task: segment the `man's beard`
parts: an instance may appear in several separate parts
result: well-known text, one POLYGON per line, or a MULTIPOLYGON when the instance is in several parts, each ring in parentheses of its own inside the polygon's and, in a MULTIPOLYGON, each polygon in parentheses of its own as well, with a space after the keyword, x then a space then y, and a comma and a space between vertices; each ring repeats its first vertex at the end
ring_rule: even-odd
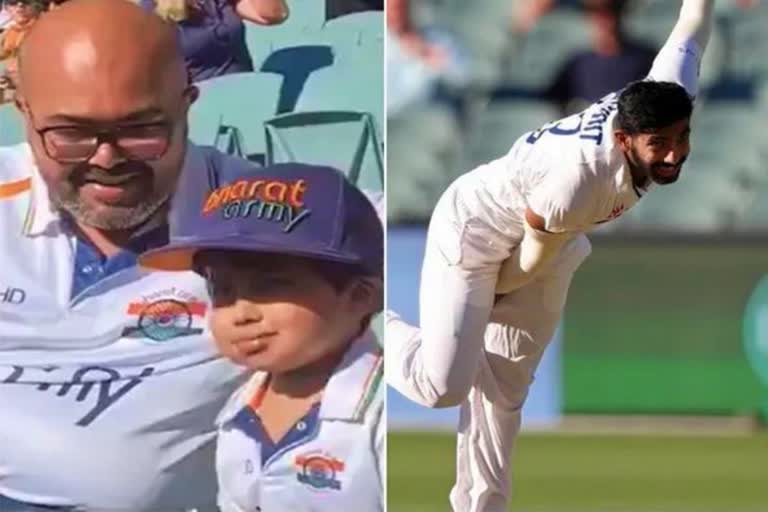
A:
POLYGON ((131 229, 142 225, 161 209, 169 201, 170 193, 158 193, 152 168, 143 163, 131 162, 116 167, 108 171, 97 167, 85 166, 74 170, 68 181, 60 189, 50 191, 51 202, 58 208, 69 214, 76 222, 99 229, 109 231, 131 229), (130 205, 110 204, 87 204, 79 195, 80 188, 90 183, 99 183, 109 185, 124 183, 126 176, 132 176, 145 181, 143 185, 147 191, 146 199, 142 198, 137 204, 130 205))
POLYGON ((635 184, 643 188, 647 188, 652 183, 663 186, 674 183, 679 179, 683 165, 687 159, 687 156, 682 158, 676 165, 669 166, 668 164, 649 164, 644 162, 636 150, 632 149, 628 155, 629 164, 634 167, 633 173, 642 177, 644 182, 635 184), (658 173, 657 169, 665 167, 679 167, 678 171, 675 175, 669 176, 665 176, 658 173))
POLYGON ((683 166, 688 157, 684 157, 676 165, 660 164, 654 164, 650 165, 648 171, 652 181, 660 185, 666 185, 674 183, 678 180, 681 174, 683 166), (664 168, 678 168, 677 172, 673 175, 662 175, 657 171, 664 168))
POLYGON ((50 200, 58 208, 69 214, 73 219, 79 223, 99 229, 109 231, 132 229, 142 225, 161 209, 170 200, 170 194, 165 194, 131 206, 87 206, 79 199, 70 197, 64 198, 53 195, 50 200), (109 208, 108 212, 102 208, 109 208))

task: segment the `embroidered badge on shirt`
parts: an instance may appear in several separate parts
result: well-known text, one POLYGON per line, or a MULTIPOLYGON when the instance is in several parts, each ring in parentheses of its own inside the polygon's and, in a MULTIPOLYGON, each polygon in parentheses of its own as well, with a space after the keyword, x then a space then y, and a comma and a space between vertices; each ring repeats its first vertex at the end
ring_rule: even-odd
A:
POLYGON ((298 481, 315 489, 320 490, 330 489, 335 490, 341 490, 341 483, 337 477, 339 473, 343 471, 345 466, 344 462, 327 454, 321 453, 309 453, 311 454, 300 455, 295 458, 295 465, 298 470, 297 477, 298 481))
POLYGON ((136 325, 126 327, 122 333, 122 337, 139 338, 144 338, 153 342, 163 342, 179 337, 199 334, 203 332, 202 322, 206 314, 207 304, 188 294, 175 288, 170 288, 145 297, 140 301, 129 303, 126 312, 129 316, 138 317, 136 325))

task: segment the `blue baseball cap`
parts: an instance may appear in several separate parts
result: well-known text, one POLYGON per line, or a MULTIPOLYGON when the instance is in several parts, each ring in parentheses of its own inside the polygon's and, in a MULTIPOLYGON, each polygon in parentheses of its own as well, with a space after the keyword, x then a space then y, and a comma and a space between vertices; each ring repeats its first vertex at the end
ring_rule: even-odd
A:
POLYGON ((383 227, 374 207, 362 191, 349 182, 341 172, 331 167, 292 163, 252 168, 234 175, 227 182, 208 192, 199 206, 191 208, 187 204, 185 211, 171 216, 169 244, 146 252, 139 257, 140 265, 157 270, 191 270, 194 256, 200 250, 211 249, 283 254, 355 265, 370 275, 383 275, 383 227))

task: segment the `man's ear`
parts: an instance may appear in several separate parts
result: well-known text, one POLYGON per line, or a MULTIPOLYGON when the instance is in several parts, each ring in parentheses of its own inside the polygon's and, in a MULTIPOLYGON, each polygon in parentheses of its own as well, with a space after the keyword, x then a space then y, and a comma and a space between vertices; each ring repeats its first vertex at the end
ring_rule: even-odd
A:
POLYGON ((614 135, 617 142, 619 146, 622 151, 627 152, 632 148, 632 140, 629 134, 620 129, 614 131, 614 135))
POLYGON ((26 102, 21 94, 17 91, 14 96, 13 102, 16 108, 22 115, 26 115, 27 111, 27 106, 26 102))

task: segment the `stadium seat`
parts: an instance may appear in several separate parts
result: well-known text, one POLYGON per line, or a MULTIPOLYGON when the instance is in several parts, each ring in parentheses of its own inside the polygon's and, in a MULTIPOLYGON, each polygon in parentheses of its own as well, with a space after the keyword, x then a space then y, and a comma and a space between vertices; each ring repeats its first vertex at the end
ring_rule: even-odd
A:
POLYGON ((371 113, 374 117, 376 126, 379 133, 383 133, 384 122, 383 103, 383 68, 381 59, 370 58, 353 62, 347 65, 342 62, 338 62, 332 66, 318 70, 310 75, 305 84, 296 104, 295 111, 338 110, 347 110, 371 113))
POLYGON ((536 100, 501 100, 491 102, 479 116, 476 125, 468 131, 469 137, 466 142, 468 149, 468 168, 481 164, 500 157, 507 153, 516 139, 524 133, 538 128, 545 124, 558 118, 558 112, 550 103, 536 100))
POLYGON ((382 11, 362 11, 335 18, 324 23, 320 35, 324 41, 365 47, 372 46, 381 47, 383 42, 384 24, 384 16, 382 11))
POLYGON ((667 0, 647 0, 643 2, 632 3, 626 13, 626 30, 634 37, 638 38, 658 47, 662 45, 669 35, 678 17, 681 2, 671 2, 667 0))
POLYGON ((765 184, 753 190, 749 198, 744 202, 744 206, 738 219, 737 230, 744 232, 760 232, 764 233, 768 231, 768 203, 765 199, 768 195, 768 185, 765 184))
POLYGON ((193 105, 190 112, 190 139, 200 145, 213 145, 228 153, 246 157, 253 160, 262 159, 265 151, 264 131, 261 122, 274 116, 277 110, 282 80, 278 75, 267 73, 241 73, 226 75, 199 83, 200 97, 193 105))
POLYGON ((503 80, 504 85, 533 90, 541 90, 553 81, 560 67, 571 54, 590 46, 589 31, 582 14, 570 9, 558 9, 543 17, 517 46, 507 66, 503 80))
POLYGON ((502 75, 503 60, 511 47, 510 22, 512 11, 512 3, 507 0, 485 0, 481 2, 471 2, 456 0, 448 0, 436 13, 435 25, 445 27, 456 36, 461 47, 469 54, 470 82, 472 87, 484 89, 495 85, 502 75))
POLYGON ((731 8, 722 19, 729 49, 729 59, 726 67, 729 75, 754 80, 768 80, 768 60, 765 56, 768 52, 768 36, 765 29, 768 24, 768 6, 763 2, 758 2, 756 6, 749 8, 731 8))
POLYGON ((346 111, 317 111, 313 112, 297 112, 280 115, 268 120, 264 123, 266 134, 266 163, 300 162, 329 165, 342 170, 352 182, 362 189, 373 191, 383 191, 384 171, 382 149, 370 114, 346 111))
POLYGON ((409 110, 406 114, 388 118, 387 143, 387 212, 389 220, 395 222, 427 221, 436 202, 448 185, 459 175, 467 171, 462 162, 464 145, 460 128, 453 111, 444 105, 434 104, 409 110))
POLYGON ((762 119, 756 112, 755 106, 752 102, 738 101, 710 101, 701 105, 694 114, 692 125, 692 145, 696 156, 700 156, 711 165, 731 164, 731 167, 738 165, 746 167, 759 167, 762 173, 762 167, 757 160, 757 149, 766 147, 766 139, 761 130, 762 119))
POLYGON ((21 115, 13 103, 0 104, 0 146, 14 145, 23 142, 25 139, 23 119, 21 115))
POLYGON ((278 106, 278 114, 294 110, 298 98, 310 75, 320 69, 333 65, 335 57, 331 47, 323 44, 307 44, 303 45, 280 48, 269 55, 263 63, 259 71, 281 75, 283 79, 278 106))
POLYGON ((263 26, 248 22, 246 24, 246 42, 254 64, 254 69, 259 69, 268 56, 281 48, 303 44, 317 43, 320 39, 318 35, 320 31, 325 18, 325 2, 320 0, 291 0, 289 3, 290 15, 282 24, 273 26, 263 26))

